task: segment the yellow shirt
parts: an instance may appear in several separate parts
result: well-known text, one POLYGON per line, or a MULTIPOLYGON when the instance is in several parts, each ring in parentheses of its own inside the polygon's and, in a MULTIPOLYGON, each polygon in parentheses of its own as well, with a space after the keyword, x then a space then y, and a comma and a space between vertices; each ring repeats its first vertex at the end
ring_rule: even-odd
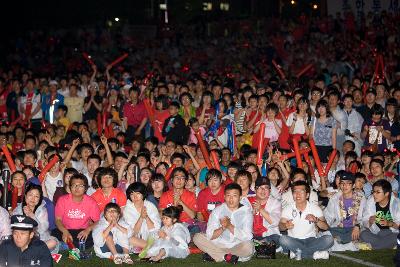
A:
POLYGON ((71 123, 69 119, 66 117, 62 118, 59 118, 57 122, 57 125, 63 125, 65 128, 65 132, 67 131, 71 123))

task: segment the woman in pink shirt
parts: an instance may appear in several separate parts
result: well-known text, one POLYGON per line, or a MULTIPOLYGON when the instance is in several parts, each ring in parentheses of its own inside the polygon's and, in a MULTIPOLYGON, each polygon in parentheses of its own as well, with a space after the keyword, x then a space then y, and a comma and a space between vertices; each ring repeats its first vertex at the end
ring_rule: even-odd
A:
POLYGON ((91 197, 86 195, 86 192, 88 188, 88 182, 86 177, 81 174, 75 174, 70 179, 70 185, 71 193, 60 197, 57 203, 55 210, 56 224, 57 228, 53 233, 58 239, 66 242, 71 240, 76 247, 79 247, 79 241, 81 240, 86 241, 86 247, 88 248, 93 246, 93 241, 91 233, 92 230, 100 218, 100 211, 98 205, 91 197))

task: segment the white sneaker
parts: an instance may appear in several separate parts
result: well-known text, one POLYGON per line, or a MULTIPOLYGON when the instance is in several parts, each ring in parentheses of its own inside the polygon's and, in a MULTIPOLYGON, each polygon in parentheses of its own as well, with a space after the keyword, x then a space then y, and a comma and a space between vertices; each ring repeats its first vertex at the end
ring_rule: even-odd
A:
POLYGON ((329 259, 329 252, 327 251, 316 251, 315 253, 314 251, 313 258, 314 260, 323 259, 329 259))

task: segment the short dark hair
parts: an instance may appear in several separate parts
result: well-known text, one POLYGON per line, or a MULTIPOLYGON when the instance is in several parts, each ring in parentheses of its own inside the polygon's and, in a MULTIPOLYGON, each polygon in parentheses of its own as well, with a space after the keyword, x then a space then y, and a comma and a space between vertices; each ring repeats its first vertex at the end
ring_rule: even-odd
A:
POLYGON ((171 163, 174 159, 179 158, 181 159, 184 164, 186 159, 185 156, 181 153, 176 152, 172 154, 170 158, 171 163))
POLYGON ((26 196, 29 191, 34 190, 38 190, 39 192, 39 201, 37 205, 35 207, 33 212, 35 212, 40 205, 42 204, 43 198, 43 194, 42 187, 41 185, 37 185, 32 183, 28 183, 25 188, 24 196, 22 204, 22 208, 23 207, 27 205, 26 200, 26 196))
POLYGON ((103 214, 104 214, 110 209, 116 209, 119 215, 121 215, 121 210, 120 206, 116 203, 108 202, 110 203, 106 204, 106 206, 105 206, 103 214))
POLYGON ((377 181, 373 184, 373 188, 377 187, 381 187, 384 193, 384 194, 392 192, 392 187, 390 182, 384 179, 381 179, 377 181))
POLYGON ((33 150, 27 150, 24 152, 24 156, 27 155, 32 155, 36 160, 37 158, 37 152, 33 150))
POLYGON ((305 181, 300 181, 302 180, 294 182, 293 182, 291 186, 292 193, 293 192, 295 187, 298 186, 304 186, 306 191, 306 193, 310 193, 310 185, 305 181))
POLYGON ((384 162, 380 159, 375 158, 371 160, 370 165, 370 167, 372 163, 376 163, 379 164, 383 169, 384 167, 384 162))
POLYGON ((88 180, 86 176, 80 173, 79 173, 72 175, 70 179, 70 183, 69 181, 70 187, 71 187, 73 180, 81 180, 83 181, 85 186, 85 190, 87 190, 89 186, 88 184, 88 180))
POLYGON ((111 176, 113 179, 113 187, 116 188, 118 184, 118 175, 116 171, 114 169, 110 168, 105 168, 99 173, 98 178, 98 180, 100 188, 102 188, 101 180, 102 178, 103 177, 107 175, 111 176))
POLYGON ((225 195, 227 191, 234 190, 238 190, 241 197, 242 193, 242 189, 240 185, 236 183, 232 183, 227 185, 226 184, 224 191, 224 193, 225 195))
POLYGON ((175 220, 179 221, 179 218, 182 211, 182 207, 180 206, 176 207, 174 206, 170 206, 166 208, 162 211, 162 216, 164 216, 168 217, 172 219, 177 219, 175 220))
POLYGON ((221 182, 222 180, 222 175, 221 171, 220 171, 217 169, 211 168, 213 169, 208 170, 208 171, 206 175, 206 183, 208 183, 208 180, 213 177, 217 177, 221 182))
POLYGON ((101 159, 99 155, 97 154, 91 154, 88 158, 88 162, 90 158, 91 159, 95 159, 98 160, 100 166, 102 160, 101 159))
POLYGON ((172 101, 169 106, 171 107, 172 106, 177 108, 178 110, 180 107, 180 106, 179 102, 175 101, 172 101))
POLYGON ((84 149, 89 149, 91 152, 92 155, 94 153, 94 149, 93 149, 92 145, 91 145, 88 143, 82 143, 84 144, 80 144, 77 149, 78 154, 81 154, 84 149))
POLYGON ((250 184, 252 183, 252 177, 251 173, 246 170, 239 170, 236 174, 236 176, 234 180, 237 181, 238 178, 244 176, 247 178, 250 184))
POLYGON ((137 192, 143 195, 143 201, 147 196, 147 190, 146 185, 140 182, 135 182, 131 184, 130 184, 126 190, 126 195, 128 199, 132 201, 131 196, 131 195, 133 192, 137 192))
POLYGON ((175 175, 177 172, 181 172, 184 173, 186 180, 188 179, 188 175, 189 175, 186 169, 182 167, 176 167, 171 174, 171 179, 173 180, 175 175))
POLYGON ((65 116, 68 112, 68 107, 65 105, 59 105, 58 108, 58 110, 63 110, 65 114, 64 114, 65 116))

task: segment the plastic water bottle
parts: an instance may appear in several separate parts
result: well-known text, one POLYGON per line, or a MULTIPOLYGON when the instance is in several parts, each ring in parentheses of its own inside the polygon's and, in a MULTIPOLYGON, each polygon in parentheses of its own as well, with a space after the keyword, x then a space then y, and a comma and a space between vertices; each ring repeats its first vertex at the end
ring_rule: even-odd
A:
POLYGON ((85 240, 80 240, 79 243, 79 249, 81 253, 84 252, 85 252, 85 240))
POLYGON ((301 256, 302 251, 298 248, 297 250, 296 248, 296 258, 294 258, 298 261, 300 261, 302 259, 301 256))

